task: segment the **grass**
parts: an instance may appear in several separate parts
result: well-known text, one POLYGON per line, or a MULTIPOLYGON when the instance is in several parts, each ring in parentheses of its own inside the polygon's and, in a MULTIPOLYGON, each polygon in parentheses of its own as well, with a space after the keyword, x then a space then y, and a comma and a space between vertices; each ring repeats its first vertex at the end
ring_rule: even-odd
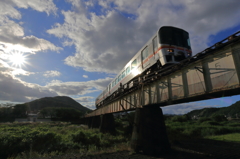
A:
POLYGON ((49 153, 42 153, 44 154, 35 151, 31 152, 23 152, 17 155, 18 156, 9 157, 6 159, 21 159, 38 158, 49 158, 59 156, 69 156, 82 157, 84 158, 86 156, 93 156, 100 155, 108 153, 113 153, 121 151, 129 151, 129 143, 127 142, 125 143, 116 144, 111 147, 103 148, 99 149, 95 146, 90 146, 88 150, 84 149, 80 149, 76 150, 69 149, 69 150, 63 153, 63 152, 54 151, 49 153))
MULTIPOLYGON (((58 155, 73 154, 78 154, 78 156, 95 155, 129 150, 129 143, 131 136, 132 128, 131 130, 131 125, 126 126, 126 121, 122 120, 116 121, 118 135, 112 136, 114 135, 100 133, 98 129, 89 129, 85 126, 72 124, 65 122, 32 123, 20 123, 16 122, 12 123, 0 124, 0 158, 14 159, 13 158, 19 159, 56 156, 58 155)), ((185 116, 176 116, 165 120, 165 123, 167 128, 167 132, 170 142, 174 143, 183 140, 191 138, 206 138, 216 140, 236 142, 240 142, 240 120, 232 121, 225 120, 217 121, 210 118, 205 118, 198 120, 192 120, 185 116)))
POLYGON ((86 155, 92 154, 98 152, 109 152, 110 149, 117 151, 125 150, 124 147, 126 147, 127 139, 123 135, 119 134, 115 136, 107 134, 100 133, 98 129, 89 129, 83 126, 75 125, 69 123, 63 122, 36 123, 16 123, 0 124, 0 154, 1 158, 26 158, 35 156, 35 157, 39 156, 40 157, 50 155, 60 155, 65 154, 70 152, 79 153, 86 155))
POLYGON ((240 139, 240 122, 239 120, 229 121, 222 119, 216 120, 216 118, 201 118, 198 120, 194 120, 190 119, 185 116, 175 116, 171 118, 168 118, 165 122, 167 129, 167 131, 170 142, 176 142, 189 138, 208 138, 215 139, 215 135, 217 140, 222 140, 235 141, 239 141, 240 139))
POLYGON ((208 136, 204 138, 210 139, 223 141, 236 142, 240 142, 240 133, 230 133, 232 134, 217 135, 213 136, 208 136))

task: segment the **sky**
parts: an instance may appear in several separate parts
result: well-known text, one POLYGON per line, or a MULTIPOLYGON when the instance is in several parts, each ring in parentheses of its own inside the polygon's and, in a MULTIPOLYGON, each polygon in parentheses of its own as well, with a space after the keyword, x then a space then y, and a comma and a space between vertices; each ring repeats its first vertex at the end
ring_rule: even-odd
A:
MULTIPOLYGON (((199 52, 230 35, 240 30, 240 15, 239 0, 216 0, 212 1, 206 0, 133 0, 30 0, 0 0, 0 103, 22 103, 45 97, 64 96, 68 96, 85 106, 91 109, 95 109, 95 99, 121 69, 153 35, 161 26, 173 26, 181 28, 189 32, 193 53, 193 55, 199 52)), ((227 106, 238 101, 239 96, 230 97, 184 104, 163 108, 164 113, 173 114, 181 114, 191 110, 206 107, 227 106)))

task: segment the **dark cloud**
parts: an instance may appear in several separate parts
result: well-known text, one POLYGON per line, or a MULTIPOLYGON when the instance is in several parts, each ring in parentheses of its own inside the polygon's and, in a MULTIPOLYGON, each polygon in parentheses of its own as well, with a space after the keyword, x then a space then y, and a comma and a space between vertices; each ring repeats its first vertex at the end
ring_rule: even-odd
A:
MULTIPOLYGON (((58 94, 44 87, 34 84, 27 83, 5 72, 0 72, 0 100, 5 101, 24 102, 34 99, 49 96, 55 96, 58 94)), ((2 65, 0 63, 0 69, 2 65)))

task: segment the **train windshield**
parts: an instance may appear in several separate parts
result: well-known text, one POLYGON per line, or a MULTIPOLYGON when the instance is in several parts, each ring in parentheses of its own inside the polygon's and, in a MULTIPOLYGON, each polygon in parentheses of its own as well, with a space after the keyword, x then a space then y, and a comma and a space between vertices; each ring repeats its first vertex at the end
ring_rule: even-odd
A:
POLYGON ((160 42, 160 43, 165 44, 173 45, 183 47, 190 49, 191 49, 190 43, 189 36, 188 32, 185 31, 181 29, 169 27, 162 27, 159 32, 160 42))

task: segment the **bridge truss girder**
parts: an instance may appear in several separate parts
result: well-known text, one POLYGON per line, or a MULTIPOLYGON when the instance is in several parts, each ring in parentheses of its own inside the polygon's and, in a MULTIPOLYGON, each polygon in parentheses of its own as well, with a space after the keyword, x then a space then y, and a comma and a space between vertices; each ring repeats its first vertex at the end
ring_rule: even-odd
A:
POLYGON ((128 94, 125 94, 108 103, 104 106, 100 108, 95 110, 91 113, 86 115, 86 117, 90 116, 94 116, 103 114, 119 112, 123 111, 132 110, 146 106, 168 106, 174 104, 201 100, 233 95, 240 94, 240 39, 232 44, 224 47, 218 50, 212 52, 202 58, 197 59, 193 62, 189 63, 181 68, 170 73, 166 75, 158 77, 153 81, 142 84, 139 88, 129 92, 128 94))

